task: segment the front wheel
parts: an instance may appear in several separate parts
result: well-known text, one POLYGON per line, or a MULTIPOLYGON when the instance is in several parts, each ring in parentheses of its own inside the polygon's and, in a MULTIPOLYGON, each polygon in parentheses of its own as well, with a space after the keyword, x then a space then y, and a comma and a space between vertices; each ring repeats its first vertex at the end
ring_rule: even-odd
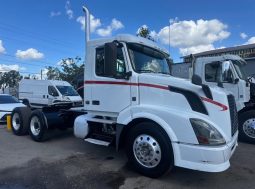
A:
POLYGON ((156 124, 152 122, 144 122, 138 124, 132 128, 128 133, 126 140, 126 150, 129 161, 136 170, 142 174, 149 177, 156 178, 164 174, 169 170, 171 170, 174 166, 174 159, 172 147, 171 142, 168 136, 162 128, 156 124))
POLYGON ((254 110, 250 110, 250 111, 245 112, 240 115, 239 118, 239 138, 242 142, 243 141, 251 143, 255 143, 255 112, 254 110))

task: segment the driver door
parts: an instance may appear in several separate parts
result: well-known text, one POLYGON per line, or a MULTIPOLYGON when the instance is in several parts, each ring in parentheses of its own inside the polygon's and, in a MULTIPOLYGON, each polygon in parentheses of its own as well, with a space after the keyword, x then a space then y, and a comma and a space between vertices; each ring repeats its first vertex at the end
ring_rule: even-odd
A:
POLYGON ((232 64, 230 64, 228 68, 226 66, 224 69, 224 66, 222 62, 210 62, 212 63, 205 64, 204 67, 204 78, 203 76, 204 82, 202 82, 210 86, 217 86, 220 81, 225 89, 230 92, 235 96, 235 97, 237 101, 239 96, 239 92, 238 85, 234 82, 235 80, 232 64))
POLYGON ((47 103, 48 105, 52 105, 54 100, 56 100, 59 96, 59 95, 55 87, 53 86, 48 86, 48 93, 47 98, 48 96, 47 103))

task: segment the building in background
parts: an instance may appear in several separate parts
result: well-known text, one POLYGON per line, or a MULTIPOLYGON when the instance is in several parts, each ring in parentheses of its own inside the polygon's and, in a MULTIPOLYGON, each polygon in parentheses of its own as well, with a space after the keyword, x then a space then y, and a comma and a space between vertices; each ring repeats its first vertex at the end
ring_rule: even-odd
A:
MULTIPOLYGON (((245 59, 247 63, 246 68, 248 75, 255 74, 255 43, 253 44, 251 44, 233 47, 219 49, 208 51, 203 52, 195 54, 194 53, 194 57, 198 58, 199 57, 206 57, 219 56, 227 54, 230 54, 237 55, 245 59)), ((183 62, 186 63, 191 63, 191 59, 190 55, 183 57, 183 62)))

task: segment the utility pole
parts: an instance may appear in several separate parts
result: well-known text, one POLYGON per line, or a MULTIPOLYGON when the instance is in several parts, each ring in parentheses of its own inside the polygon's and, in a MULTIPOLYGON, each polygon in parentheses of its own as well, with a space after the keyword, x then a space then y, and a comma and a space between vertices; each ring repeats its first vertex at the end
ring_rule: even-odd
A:
POLYGON ((169 19, 169 56, 170 54, 170 31, 171 23, 171 19, 169 19))

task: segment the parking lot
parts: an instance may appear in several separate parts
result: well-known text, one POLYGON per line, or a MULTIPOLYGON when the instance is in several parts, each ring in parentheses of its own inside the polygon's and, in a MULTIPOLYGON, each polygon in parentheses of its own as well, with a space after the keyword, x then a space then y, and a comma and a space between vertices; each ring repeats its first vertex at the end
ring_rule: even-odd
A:
POLYGON ((124 151, 116 152, 114 148, 110 148, 89 144, 73 137, 72 130, 64 131, 56 131, 52 132, 52 138, 44 143, 37 143, 31 140, 29 136, 18 137, 7 131, 4 125, 0 125, 0 189, 27 189, 33 188, 37 189, 50 188, 55 189, 59 188, 63 189, 68 188, 165 188, 173 188, 177 189, 182 188, 254 188, 255 182, 255 154, 254 145, 249 144, 239 143, 237 150, 231 160, 231 168, 222 173, 207 173, 178 168, 164 176, 158 179, 152 179, 144 177, 136 173, 128 166, 124 151))

